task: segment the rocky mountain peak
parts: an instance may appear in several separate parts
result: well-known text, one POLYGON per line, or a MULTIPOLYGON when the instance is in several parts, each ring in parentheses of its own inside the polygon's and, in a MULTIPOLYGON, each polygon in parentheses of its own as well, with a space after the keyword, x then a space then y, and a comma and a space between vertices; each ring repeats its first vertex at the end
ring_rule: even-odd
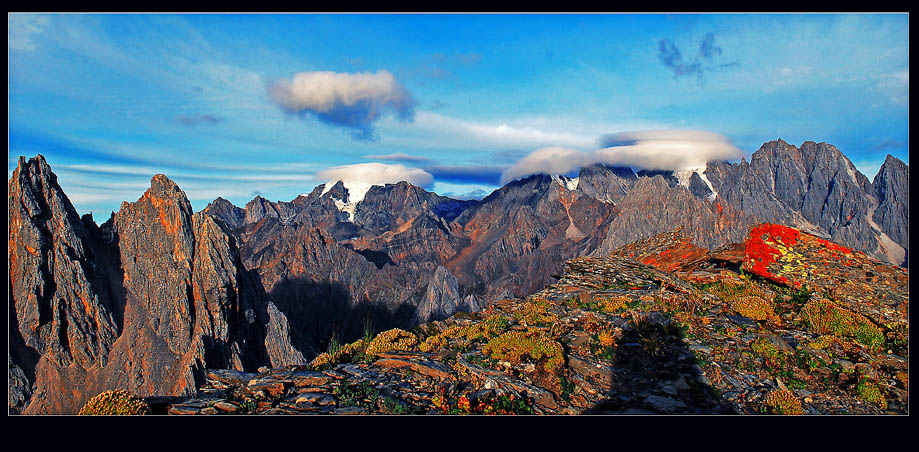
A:
MULTIPOLYGON (((888 237, 902 248, 908 248, 909 214, 909 166, 895 157, 888 155, 878 173, 875 177, 872 185, 874 193, 878 201, 878 206, 872 215, 872 219, 888 237)), ((906 265, 907 257, 904 251, 903 264, 906 265)))
POLYGON ((226 224, 229 229, 236 229, 243 225, 245 221, 245 210, 234 205, 229 201, 221 197, 217 197, 213 202, 208 204, 202 212, 220 219, 226 224))
POLYGON ((334 198, 346 203, 349 201, 349 191, 345 185, 344 182, 340 180, 331 185, 326 184, 323 190, 322 195, 323 198, 334 198))

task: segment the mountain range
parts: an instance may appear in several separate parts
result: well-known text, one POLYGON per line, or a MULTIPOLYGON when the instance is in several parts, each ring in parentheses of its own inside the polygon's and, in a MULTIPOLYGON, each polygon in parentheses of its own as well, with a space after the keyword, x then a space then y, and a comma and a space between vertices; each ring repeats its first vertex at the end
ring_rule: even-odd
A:
POLYGON ((273 202, 258 196, 241 208, 220 197, 196 213, 182 190, 165 175, 154 175, 149 189, 136 202, 126 202, 102 225, 75 210, 44 157, 21 158, 9 182, 9 407, 11 413, 75 413, 90 397, 108 389, 121 388, 148 395, 193 395, 207 379, 207 369, 250 370, 305 364, 334 344, 351 341, 372 331, 411 327, 462 312, 477 312, 503 299, 528 296, 557 281, 571 257, 604 257, 631 243, 679 228, 689 240, 716 253, 744 240, 753 226, 766 222, 783 224, 858 250, 873 258, 904 267, 908 264, 908 165, 889 155, 872 182, 833 145, 805 141, 799 148, 778 139, 764 144, 747 163, 710 162, 703 171, 643 171, 598 165, 581 168, 577 177, 538 174, 511 182, 481 200, 462 201, 440 196, 406 182, 363 187, 334 180, 288 202, 273 202))

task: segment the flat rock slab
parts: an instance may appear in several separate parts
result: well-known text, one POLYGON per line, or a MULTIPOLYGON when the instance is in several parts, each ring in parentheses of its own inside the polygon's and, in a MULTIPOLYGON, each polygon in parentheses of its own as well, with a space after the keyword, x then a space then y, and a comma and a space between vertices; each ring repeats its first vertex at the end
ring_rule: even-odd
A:
POLYGON ((206 372, 206 378, 211 381, 215 381, 234 386, 245 386, 250 380, 258 375, 258 374, 225 369, 208 369, 206 372))
POLYGON ((319 386, 327 384, 331 379, 331 377, 321 372, 305 371, 298 371, 292 373, 289 377, 295 387, 314 386, 319 386))
POLYGON ((433 378, 444 380, 451 380, 455 378, 449 368, 442 364, 432 361, 427 361, 421 362, 409 360, 393 358, 385 358, 375 361, 374 366, 385 368, 407 368, 417 373, 433 378))

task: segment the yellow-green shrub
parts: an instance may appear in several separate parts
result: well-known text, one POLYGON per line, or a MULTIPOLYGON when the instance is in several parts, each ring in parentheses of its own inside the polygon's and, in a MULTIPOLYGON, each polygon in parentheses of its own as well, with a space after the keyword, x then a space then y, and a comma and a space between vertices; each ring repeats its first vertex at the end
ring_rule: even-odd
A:
POLYGON ((876 382, 862 378, 857 387, 859 395, 865 401, 879 405, 883 409, 887 409, 887 402, 876 382))
POLYGON ((866 317, 838 306, 830 300, 820 298, 809 301, 802 310, 803 317, 810 325, 813 331, 819 334, 830 333, 840 337, 850 337, 862 344, 876 350, 882 348, 885 342, 883 332, 866 317))
POLYGON ((786 415, 798 415, 803 414, 803 408, 800 401, 790 390, 778 388, 772 391, 765 396, 765 405, 771 409, 774 413, 786 415))
POLYGON ((510 331, 490 340, 482 350, 492 358, 503 360, 516 364, 520 364, 525 360, 535 363, 543 362, 543 368, 548 372, 553 372, 564 364, 563 350, 560 344, 549 337, 544 333, 538 330, 531 331, 510 331))
POLYGON ((151 413, 149 405, 140 398, 128 391, 127 390, 111 390, 103 392, 90 399, 79 411, 78 415, 143 415, 151 413))
POLYGON ((599 301, 599 306, 603 311, 613 313, 624 307, 632 300, 631 297, 625 295, 615 296, 616 297, 601 298, 599 301))
POLYGON ((413 334, 397 328, 382 332, 374 338, 366 348, 364 353, 369 356, 374 356, 383 353, 395 350, 412 350, 418 341, 417 337, 413 334))
POLYGON ((326 365, 339 363, 344 361, 348 361, 358 354, 363 353, 368 346, 368 341, 361 339, 348 344, 332 352, 325 352, 319 355, 310 362, 310 366, 314 369, 318 369, 326 365))
POLYGON ((807 345, 816 350, 821 350, 826 348, 833 344, 836 339, 831 335, 822 335, 807 345))
POLYGON ((547 312, 550 304, 547 300, 534 300, 534 301, 523 302, 513 313, 514 318, 519 322, 531 326, 542 325, 555 323, 558 319, 557 315, 547 312))
POLYGON ((448 341, 453 340, 457 340, 461 342, 460 346, 465 346, 480 340, 487 340, 497 336, 506 330, 509 322, 507 318, 497 314, 494 314, 477 323, 462 325, 454 325, 448 328, 441 333, 427 338, 419 345, 419 350, 423 352, 431 352, 447 345, 448 341))
POLYGON ((762 337, 755 340, 751 343, 751 349, 758 355, 765 359, 767 366, 774 368, 781 368, 784 364, 789 354, 781 351, 776 348, 768 338, 762 337))
POLYGON ((743 296, 736 299, 732 304, 732 309, 741 315, 757 321, 766 320, 773 320, 777 319, 774 308, 773 302, 758 296, 743 296))

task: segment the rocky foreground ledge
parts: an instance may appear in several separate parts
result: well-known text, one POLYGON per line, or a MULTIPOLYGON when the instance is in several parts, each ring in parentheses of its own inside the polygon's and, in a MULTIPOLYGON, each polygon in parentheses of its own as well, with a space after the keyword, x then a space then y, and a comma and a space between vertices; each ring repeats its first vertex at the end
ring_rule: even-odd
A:
POLYGON ((675 231, 624 247, 606 258, 586 257, 570 260, 558 282, 527 298, 502 300, 475 314, 460 313, 446 320, 424 324, 412 331, 391 330, 330 350, 304 366, 292 366, 249 373, 226 370, 207 370, 207 383, 194 398, 149 397, 145 399, 155 414, 797 414, 908 414, 908 272, 822 239, 784 226, 762 225, 753 229, 747 242, 711 251, 693 245, 675 231))

